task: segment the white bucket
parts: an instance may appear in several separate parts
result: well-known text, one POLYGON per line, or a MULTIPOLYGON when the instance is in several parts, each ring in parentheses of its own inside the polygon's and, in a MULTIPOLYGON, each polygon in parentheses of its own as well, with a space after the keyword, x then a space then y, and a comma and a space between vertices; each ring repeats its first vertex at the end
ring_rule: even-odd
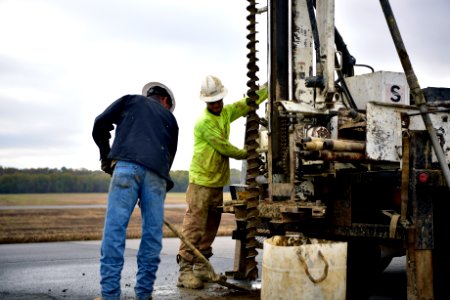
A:
POLYGON ((277 236, 264 240, 264 246, 262 262, 262 275, 261 300, 288 299, 312 299, 316 300, 323 299, 339 299, 346 300, 346 278, 347 242, 338 242, 308 238, 298 238, 277 236))

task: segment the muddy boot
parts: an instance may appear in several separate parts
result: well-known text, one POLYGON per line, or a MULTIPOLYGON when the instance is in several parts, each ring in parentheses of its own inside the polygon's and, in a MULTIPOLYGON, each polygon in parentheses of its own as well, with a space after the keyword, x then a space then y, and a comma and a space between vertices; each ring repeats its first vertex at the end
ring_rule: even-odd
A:
POLYGON ((204 287, 202 280, 201 280, 194 275, 193 270, 193 263, 188 261, 183 258, 179 256, 177 259, 179 262, 180 267, 178 281, 177 286, 179 287, 183 287, 193 289, 200 289, 204 287))
POLYGON ((201 261, 194 263, 194 275, 198 278, 204 282, 207 282, 211 280, 211 277, 207 264, 201 261))

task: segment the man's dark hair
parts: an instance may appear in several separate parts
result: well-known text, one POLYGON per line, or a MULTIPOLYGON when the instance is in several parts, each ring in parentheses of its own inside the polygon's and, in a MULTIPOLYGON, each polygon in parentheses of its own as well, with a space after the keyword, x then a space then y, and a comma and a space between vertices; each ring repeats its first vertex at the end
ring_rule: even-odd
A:
POLYGON ((155 95, 168 97, 170 107, 171 105, 171 108, 173 104, 172 99, 170 95, 167 91, 167 90, 159 86, 153 86, 155 87, 151 87, 147 92, 147 97, 155 95))

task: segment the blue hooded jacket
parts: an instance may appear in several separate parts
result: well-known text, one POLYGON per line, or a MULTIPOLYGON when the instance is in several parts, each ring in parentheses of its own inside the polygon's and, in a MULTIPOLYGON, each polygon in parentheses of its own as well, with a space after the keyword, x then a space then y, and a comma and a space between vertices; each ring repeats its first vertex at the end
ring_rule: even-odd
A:
POLYGON ((125 95, 114 102, 102 113, 95 120, 92 135, 95 142, 99 146, 101 160, 106 159, 129 161, 140 164, 167 180, 167 191, 173 187, 173 182, 170 177, 169 173, 177 150, 178 134, 178 125, 174 115, 153 97, 146 97, 139 95, 125 95), (111 137, 110 131, 114 130, 114 125, 116 125, 115 135, 112 147, 110 147, 109 141, 111 137))

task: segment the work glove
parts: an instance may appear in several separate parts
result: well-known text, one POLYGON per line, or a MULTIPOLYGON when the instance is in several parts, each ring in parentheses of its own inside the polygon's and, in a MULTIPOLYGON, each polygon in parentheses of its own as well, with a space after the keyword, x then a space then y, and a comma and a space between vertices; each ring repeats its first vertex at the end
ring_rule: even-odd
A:
POLYGON ((244 155, 243 159, 247 159, 248 157, 248 151, 246 149, 242 149, 245 151, 245 157, 244 155))
POLYGON ((102 159, 101 162, 101 169, 106 173, 112 175, 113 171, 112 160, 110 159, 102 159))

